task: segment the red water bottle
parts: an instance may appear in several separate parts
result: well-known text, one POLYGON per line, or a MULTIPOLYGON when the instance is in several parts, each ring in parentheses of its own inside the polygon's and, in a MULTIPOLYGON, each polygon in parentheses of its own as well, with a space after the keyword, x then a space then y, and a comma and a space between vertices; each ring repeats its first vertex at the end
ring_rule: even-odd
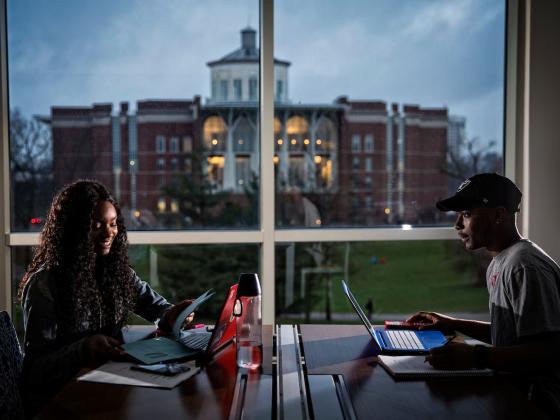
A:
POLYGON ((257 273, 243 273, 240 274, 234 313, 236 317, 236 334, 237 356, 237 366, 250 369, 258 369, 262 363, 262 319, 261 296, 261 289, 257 273))

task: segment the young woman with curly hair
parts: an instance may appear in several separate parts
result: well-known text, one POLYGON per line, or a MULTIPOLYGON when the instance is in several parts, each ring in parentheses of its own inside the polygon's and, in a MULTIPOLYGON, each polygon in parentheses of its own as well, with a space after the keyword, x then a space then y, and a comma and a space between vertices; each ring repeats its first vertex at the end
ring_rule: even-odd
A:
POLYGON ((108 190, 100 183, 93 181, 78 181, 67 186, 56 195, 49 211, 38 248, 20 284, 19 293, 24 311, 25 338, 24 342, 25 356, 22 376, 26 415, 31 415, 82 367, 98 364, 123 353, 119 348, 122 338, 121 330, 130 314, 135 313, 149 321, 158 322, 159 328, 169 331, 177 315, 191 302, 186 300, 174 306, 169 303, 136 275, 129 265, 127 250, 127 236, 119 206, 108 190))

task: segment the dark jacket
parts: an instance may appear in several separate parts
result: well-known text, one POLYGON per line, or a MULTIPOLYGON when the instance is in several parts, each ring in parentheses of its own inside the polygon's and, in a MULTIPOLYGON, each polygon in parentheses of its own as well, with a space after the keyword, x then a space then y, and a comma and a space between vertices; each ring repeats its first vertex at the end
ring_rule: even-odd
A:
MULTIPOLYGON (((57 314, 57 284, 54 273, 41 268, 31 276, 24 290, 23 303, 25 335, 24 340, 24 358, 22 376, 22 387, 26 416, 35 414, 40 407, 60 390, 62 386, 78 373, 85 363, 84 344, 87 337, 96 334, 104 334, 122 340, 121 326, 110 326, 102 331, 92 331, 87 325, 70 340, 61 336, 57 314)), ((157 322, 172 305, 156 292, 133 272, 135 285, 137 290, 137 302, 134 312, 148 321, 157 322)))

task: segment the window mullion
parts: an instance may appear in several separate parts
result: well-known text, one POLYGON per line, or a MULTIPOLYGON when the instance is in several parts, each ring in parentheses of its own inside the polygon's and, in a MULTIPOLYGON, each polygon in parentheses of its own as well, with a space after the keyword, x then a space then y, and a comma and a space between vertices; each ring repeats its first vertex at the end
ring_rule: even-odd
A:
POLYGON ((273 156, 274 152, 274 145, 272 140, 274 135, 274 43, 273 39, 274 29, 274 0, 260 0, 260 133, 261 150, 260 163, 261 180, 260 185, 260 221, 263 234, 263 240, 261 248, 261 276, 263 295, 263 323, 273 325, 275 312, 274 306, 275 302, 275 242, 274 233, 275 213, 274 194, 275 190, 273 156))

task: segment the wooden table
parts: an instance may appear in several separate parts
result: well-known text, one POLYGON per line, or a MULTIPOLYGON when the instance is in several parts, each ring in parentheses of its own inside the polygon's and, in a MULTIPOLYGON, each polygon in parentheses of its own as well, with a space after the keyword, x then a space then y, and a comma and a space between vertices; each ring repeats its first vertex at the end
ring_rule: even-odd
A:
MULTIPOLYGON (((436 378, 425 380, 403 380, 395 381, 376 361, 377 349, 362 325, 302 325, 298 328, 301 336, 308 380, 316 376, 342 377, 347 391, 341 395, 347 395, 357 419, 447 419, 474 419, 478 420, 491 419, 537 419, 546 417, 536 407, 531 404, 518 388, 512 385, 512 376, 502 376, 463 378, 436 378)), ((312 406, 321 408, 320 399, 316 399, 312 406)))
POLYGON ((197 375, 171 390, 90 383, 72 381, 47 405, 38 418, 43 419, 65 419, 69 418, 92 419, 140 419, 161 420, 170 418, 231 419, 377 419, 462 419, 541 419, 546 417, 512 384, 511 376, 464 378, 438 378, 429 380, 395 381, 376 361, 377 349, 362 325, 312 325, 290 326, 276 326, 274 337, 272 327, 265 327, 264 370, 258 374, 236 369, 235 346, 230 346, 212 363, 197 375))
POLYGON ((41 419, 131 419, 163 420, 179 418, 186 419, 226 419, 230 417, 239 418, 243 402, 247 401, 252 408, 243 418, 261 418, 262 412, 273 413, 271 396, 273 391, 272 364, 272 326, 264 326, 263 331, 263 368, 261 372, 252 372, 237 369, 235 343, 231 343, 207 366, 196 375, 171 390, 109 384, 71 381, 47 404, 36 418, 41 419))

